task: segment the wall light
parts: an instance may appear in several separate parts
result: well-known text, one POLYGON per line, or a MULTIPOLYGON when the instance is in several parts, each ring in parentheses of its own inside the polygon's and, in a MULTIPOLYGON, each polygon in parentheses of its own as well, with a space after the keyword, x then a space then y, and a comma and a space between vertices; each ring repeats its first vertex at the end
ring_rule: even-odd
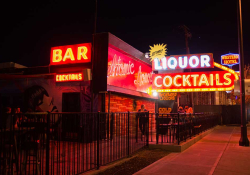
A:
POLYGON ((153 96, 155 97, 159 95, 158 94, 157 92, 153 92, 153 96))

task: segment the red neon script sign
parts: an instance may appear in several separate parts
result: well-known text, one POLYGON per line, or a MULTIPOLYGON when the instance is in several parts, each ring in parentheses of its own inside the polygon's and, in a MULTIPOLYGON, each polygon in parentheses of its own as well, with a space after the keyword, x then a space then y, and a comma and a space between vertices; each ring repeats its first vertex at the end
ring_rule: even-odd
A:
POLYGON ((57 74, 56 77, 56 82, 63 82, 78 81, 82 81, 83 79, 83 73, 69 73, 67 74, 57 74))
POLYGON ((91 62, 91 43, 84 43, 82 44, 70 45, 64 46, 52 47, 51 50, 51 57, 50 64, 53 65, 69 64, 80 63, 84 63, 91 62))
POLYGON ((114 47, 114 46, 110 45, 108 49, 108 61, 107 84, 110 85, 119 87, 132 90, 143 92, 146 92, 149 87, 151 86, 152 80, 152 71, 151 66, 136 58, 128 54, 127 54, 121 50, 114 47))
POLYGON ((208 91, 220 91, 231 90, 234 86, 234 81, 235 77, 232 73, 225 71, 214 71, 212 72, 200 72, 186 73, 164 74, 153 74, 153 80, 152 89, 158 92, 177 92, 208 91))

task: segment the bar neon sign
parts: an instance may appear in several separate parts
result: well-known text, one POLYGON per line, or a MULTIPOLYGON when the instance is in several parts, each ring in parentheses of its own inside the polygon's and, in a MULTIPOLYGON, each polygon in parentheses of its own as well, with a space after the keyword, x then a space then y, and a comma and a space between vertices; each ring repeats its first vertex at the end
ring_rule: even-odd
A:
POLYGON ((239 64, 239 54, 224 54, 226 55, 222 55, 221 58, 221 64, 224 65, 232 66, 238 64, 239 64))
POLYGON ((162 59, 157 58, 153 59, 152 66, 154 71, 155 70, 167 70, 184 69, 203 68, 213 68, 213 54, 211 53, 206 53, 202 54, 197 54, 179 55, 174 55, 166 57, 160 58, 162 59))
POLYGON ((57 74, 56 77, 56 82, 65 82, 78 81, 82 81, 83 79, 83 73, 69 73, 67 74, 57 74))
POLYGON ((64 46, 52 47, 51 50, 51 55, 50 64, 53 65, 69 64, 80 63, 86 63, 91 62, 91 43, 84 43, 82 44, 70 45, 64 46))
POLYGON ((234 87, 234 83, 235 75, 232 73, 225 71, 213 71, 211 72, 200 72, 186 73, 164 74, 154 74, 153 77, 152 91, 155 92, 189 92, 210 91, 225 91, 232 90, 234 87))

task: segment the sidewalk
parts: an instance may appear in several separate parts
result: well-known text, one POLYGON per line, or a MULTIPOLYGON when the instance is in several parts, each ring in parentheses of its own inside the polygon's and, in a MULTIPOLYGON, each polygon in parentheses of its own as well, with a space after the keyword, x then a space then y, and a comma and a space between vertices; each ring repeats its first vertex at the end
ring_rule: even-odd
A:
MULTIPOLYGON (((214 131, 186 150, 181 153, 172 153, 138 172, 134 175, 147 175, 151 174, 158 175, 163 174, 180 175, 184 174, 191 175, 241 175, 250 174, 250 147, 240 147, 238 142, 240 138, 240 127, 228 126, 217 126, 214 131)), ((250 128, 248 128, 248 138, 250 138, 250 128)))

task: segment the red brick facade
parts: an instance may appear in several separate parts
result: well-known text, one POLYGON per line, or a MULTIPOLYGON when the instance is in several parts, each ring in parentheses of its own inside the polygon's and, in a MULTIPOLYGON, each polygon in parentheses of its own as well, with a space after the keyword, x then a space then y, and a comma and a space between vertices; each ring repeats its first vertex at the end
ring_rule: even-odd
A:
MULTIPOLYGON (((111 92, 110 97, 110 110, 109 112, 128 112, 126 111, 134 112, 138 111, 141 107, 142 104, 144 104, 147 110, 151 113, 155 113, 155 101, 153 100, 147 99, 143 99, 136 97, 131 97, 123 95, 117 94, 112 94, 111 92)), ((126 131, 126 121, 118 117, 116 118, 115 116, 115 120, 117 120, 114 124, 114 129, 115 127, 114 133, 124 135, 126 131)), ((153 129, 151 130, 155 129, 155 120, 154 115, 150 115, 149 120, 149 128, 153 129)), ((105 109, 107 113, 108 111, 109 95, 109 94, 106 95, 105 104, 105 109)), ((131 115, 132 119, 131 123, 135 123, 136 119, 136 115, 131 115)), ((134 124, 131 129, 134 133, 136 130, 136 128, 134 124)))
MULTIPOLYGON (((142 104, 144 104, 146 108, 150 113, 154 113, 155 111, 155 102, 152 100, 140 99, 136 97, 130 97, 111 93, 110 96, 110 112, 124 112, 128 111, 133 112, 138 111, 141 107, 142 104)), ((105 105, 106 112, 108 112, 109 96, 109 94, 107 94, 106 97, 105 105)))

